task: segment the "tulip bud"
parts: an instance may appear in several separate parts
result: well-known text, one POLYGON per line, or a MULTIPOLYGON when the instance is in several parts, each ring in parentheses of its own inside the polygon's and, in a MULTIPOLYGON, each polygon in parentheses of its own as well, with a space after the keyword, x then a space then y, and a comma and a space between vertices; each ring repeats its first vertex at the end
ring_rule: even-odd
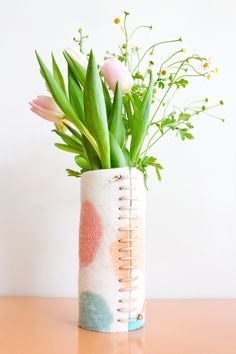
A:
POLYGON ((59 123, 64 117, 64 115, 54 101, 52 97, 47 96, 43 96, 41 95, 31 102, 30 101, 31 111, 43 118, 47 120, 55 123, 59 123))
POLYGON ((82 53, 79 51, 78 47, 74 46, 66 48, 66 52, 82 66, 85 68, 87 67, 88 63, 87 57, 82 53))
POLYGON ((126 93, 130 91, 133 82, 131 74, 128 70, 120 61, 115 58, 110 58, 105 61, 105 62, 101 67, 101 72, 110 89, 115 92, 116 83, 119 82, 121 87, 122 93, 126 93))

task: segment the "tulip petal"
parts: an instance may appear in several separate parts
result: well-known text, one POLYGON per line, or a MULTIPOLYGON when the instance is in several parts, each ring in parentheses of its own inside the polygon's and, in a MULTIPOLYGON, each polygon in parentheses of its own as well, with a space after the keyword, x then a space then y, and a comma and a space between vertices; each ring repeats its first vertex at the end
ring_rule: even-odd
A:
POLYGON ((53 110, 47 109, 38 104, 38 101, 34 100, 33 100, 31 104, 31 107, 36 109, 37 110, 41 112, 45 115, 48 115, 49 119, 51 116, 52 118, 61 119, 63 118, 63 115, 57 111, 53 110))
POLYGON ((101 72, 104 77, 105 80, 108 84, 109 88, 113 91, 115 91, 115 89, 117 82, 119 82, 121 86, 122 93, 126 93, 129 92, 132 86, 132 81, 133 83, 132 77, 130 73, 126 67, 118 60, 115 58, 110 58, 105 61, 105 62, 101 67, 101 72))
POLYGON ((43 112, 39 109, 34 106, 32 106, 31 109, 32 112, 45 119, 49 121, 57 123, 60 122, 60 119, 55 117, 49 116, 48 115, 48 114, 43 112))

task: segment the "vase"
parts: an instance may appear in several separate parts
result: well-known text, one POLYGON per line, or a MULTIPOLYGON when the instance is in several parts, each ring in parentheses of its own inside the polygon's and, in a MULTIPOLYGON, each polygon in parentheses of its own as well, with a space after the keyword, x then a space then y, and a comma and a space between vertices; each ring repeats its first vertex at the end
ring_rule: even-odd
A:
POLYGON ((96 170, 85 172, 81 178, 81 208, 79 242, 79 326, 88 330, 103 332, 125 332, 137 329, 144 325, 145 279, 144 239, 145 233, 145 191, 142 173, 135 168, 124 167, 112 169, 96 170))

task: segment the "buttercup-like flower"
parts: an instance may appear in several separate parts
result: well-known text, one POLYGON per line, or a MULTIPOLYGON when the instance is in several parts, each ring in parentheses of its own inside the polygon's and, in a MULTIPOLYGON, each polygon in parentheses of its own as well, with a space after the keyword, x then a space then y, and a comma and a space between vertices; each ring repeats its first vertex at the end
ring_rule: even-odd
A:
POLYGON ((201 67, 203 70, 204 71, 209 71, 209 70, 211 66, 211 58, 206 59, 208 60, 203 61, 201 67))
POLYGON ((55 123, 59 123, 64 117, 64 115, 54 101, 52 97, 46 96, 41 95, 31 102, 30 101, 31 111, 43 118, 47 120, 55 123))
POLYGON ((127 68, 118 60, 115 58, 110 58, 105 61, 105 62, 101 67, 101 72, 110 89, 115 92, 116 83, 119 82, 121 86, 122 93, 126 93, 129 92, 132 86, 133 80, 131 75, 127 68))
POLYGON ((67 47, 65 51, 69 54, 82 66, 86 68, 88 63, 87 57, 82 53, 80 52, 79 48, 75 46, 67 47))
POLYGON ((169 72, 167 68, 162 68, 159 74, 161 78, 164 78, 162 79, 167 78, 169 77, 169 72))

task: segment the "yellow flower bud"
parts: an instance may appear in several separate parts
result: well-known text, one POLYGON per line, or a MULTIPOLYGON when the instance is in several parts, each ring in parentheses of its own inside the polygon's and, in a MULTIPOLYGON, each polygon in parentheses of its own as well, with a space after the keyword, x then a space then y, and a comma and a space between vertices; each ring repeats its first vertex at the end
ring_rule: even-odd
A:
POLYGON ((215 71, 217 74, 219 72, 219 68, 216 68, 215 71))
POLYGON ((119 24, 121 22, 120 18, 115 18, 114 21, 115 24, 119 24))
POLYGON ((208 81, 209 79, 210 81, 211 76, 209 73, 207 76, 208 81))

